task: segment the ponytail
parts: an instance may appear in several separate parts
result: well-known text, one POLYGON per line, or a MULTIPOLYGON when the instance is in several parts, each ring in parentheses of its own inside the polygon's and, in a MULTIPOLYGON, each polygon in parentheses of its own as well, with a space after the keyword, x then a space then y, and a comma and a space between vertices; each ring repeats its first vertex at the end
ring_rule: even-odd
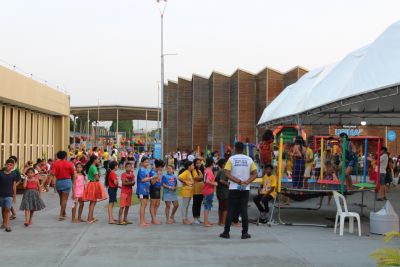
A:
POLYGON ((104 184, 107 187, 109 187, 109 183, 108 179, 110 175, 110 173, 114 170, 117 165, 118 167, 118 163, 115 161, 111 161, 109 164, 107 171, 106 169, 106 174, 104 184))

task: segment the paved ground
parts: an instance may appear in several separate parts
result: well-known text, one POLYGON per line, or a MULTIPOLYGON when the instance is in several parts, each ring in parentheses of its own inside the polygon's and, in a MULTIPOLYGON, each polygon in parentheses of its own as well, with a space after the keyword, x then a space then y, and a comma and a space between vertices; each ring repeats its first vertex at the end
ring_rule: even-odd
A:
MULTIPOLYGON (((23 213, 18 211, 18 217, 13 223, 13 233, 0 232, 0 266, 144 266, 161 266, 165 267, 188 266, 319 266, 376 266, 368 256, 371 251, 383 246, 382 237, 369 234, 368 217, 362 220, 363 236, 361 237, 347 233, 343 237, 333 234, 333 228, 276 225, 271 227, 251 225, 250 232, 253 238, 249 240, 240 240, 240 229, 232 229, 231 240, 222 240, 217 236, 223 229, 217 226, 209 229, 199 226, 185 226, 181 224, 153 226, 145 229, 138 227, 138 205, 133 208, 129 216, 136 224, 127 226, 116 226, 107 224, 106 202, 101 202, 97 207, 95 212, 100 221, 94 225, 82 224, 72 224, 67 221, 57 222, 58 199, 55 193, 46 193, 44 199, 49 208, 37 214, 31 227, 27 228, 23 226, 23 213)), ((332 223, 325 217, 333 217, 335 213, 335 205, 327 206, 326 202, 320 211, 303 211, 284 210, 281 217, 287 221, 322 223, 332 223)), ((388 195, 400 215, 400 185, 388 195)), ((365 214, 373 207, 372 200, 373 194, 369 192, 366 196, 368 207, 365 214)), ((361 195, 354 195, 347 200, 350 204, 359 202, 361 195)), ((315 208, 317 200, 313 199, 300 204, 315 208)), ((216 204, 212 212, 212 221, 216 221, 216 204)), ((257 215, 253 204, 249 211, 253 217, 257 215)), ((400 246, 400 241, 396 240, 391 246, 400 246)), ((356 206, 350 205, 351 210, 360 210, 356 206)), ((159 212, 160 216, 164 210, 163 205, 159 212)), ((17 196, 19 206, 21 196, 17 196)))

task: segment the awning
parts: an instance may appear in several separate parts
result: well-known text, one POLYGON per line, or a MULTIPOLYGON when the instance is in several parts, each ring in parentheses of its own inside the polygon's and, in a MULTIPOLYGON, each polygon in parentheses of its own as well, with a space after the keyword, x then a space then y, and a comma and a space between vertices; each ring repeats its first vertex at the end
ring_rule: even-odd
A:
POLYGON ((343 60, 338 63, 315 69, 306 74, 296 83, 285 88, 282 92, 270 105, 266 107, 257 125, 264 126, 278 124, 304 124, 308 125, 323 124, 339 124, 356 125, 364 121, 369 125, 400 125, 400 96, 399 91, 400 87, 400 21, 392 25, 371 44, 361 48, 347 55, 343 60))

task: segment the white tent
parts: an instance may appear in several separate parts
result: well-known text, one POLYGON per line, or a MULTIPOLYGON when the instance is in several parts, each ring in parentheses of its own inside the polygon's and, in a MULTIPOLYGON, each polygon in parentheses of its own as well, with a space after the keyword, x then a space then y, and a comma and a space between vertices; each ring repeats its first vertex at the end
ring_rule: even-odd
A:
POLYGON ((400 21, 392 25, 371 44, 351 53, 338 63, 315 69, 306 74, 297 82, 285 88, 282 92, 270 105, 266 107, 257 125, 290 124, 347 124, 356 125, 365 120, 368 125, 400 125, 400 96, 399 91, 400 87, 400 21))

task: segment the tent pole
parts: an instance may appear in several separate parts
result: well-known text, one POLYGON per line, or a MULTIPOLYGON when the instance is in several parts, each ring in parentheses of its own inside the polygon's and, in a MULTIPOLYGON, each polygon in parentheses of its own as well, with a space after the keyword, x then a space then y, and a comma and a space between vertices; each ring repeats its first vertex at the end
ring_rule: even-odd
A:
POLYGON ((368 148, 368 140, 366 137, 364 144, 364 158, 363 175, 363 183, 366 183, 367 167, 368 148))
POLYGON ((345 179, 346 161, 346 152, 348 140, 346 139, 348 138, 344 139, 342 146, 342 166, 341 181, 341 194, 344 194, 344 183, 345 179))
POLYGON ((324 163, 324 141, 322 137, 321 140, 321 148, 320 163, 320 177, 321 181, 323 179, 324 163))

